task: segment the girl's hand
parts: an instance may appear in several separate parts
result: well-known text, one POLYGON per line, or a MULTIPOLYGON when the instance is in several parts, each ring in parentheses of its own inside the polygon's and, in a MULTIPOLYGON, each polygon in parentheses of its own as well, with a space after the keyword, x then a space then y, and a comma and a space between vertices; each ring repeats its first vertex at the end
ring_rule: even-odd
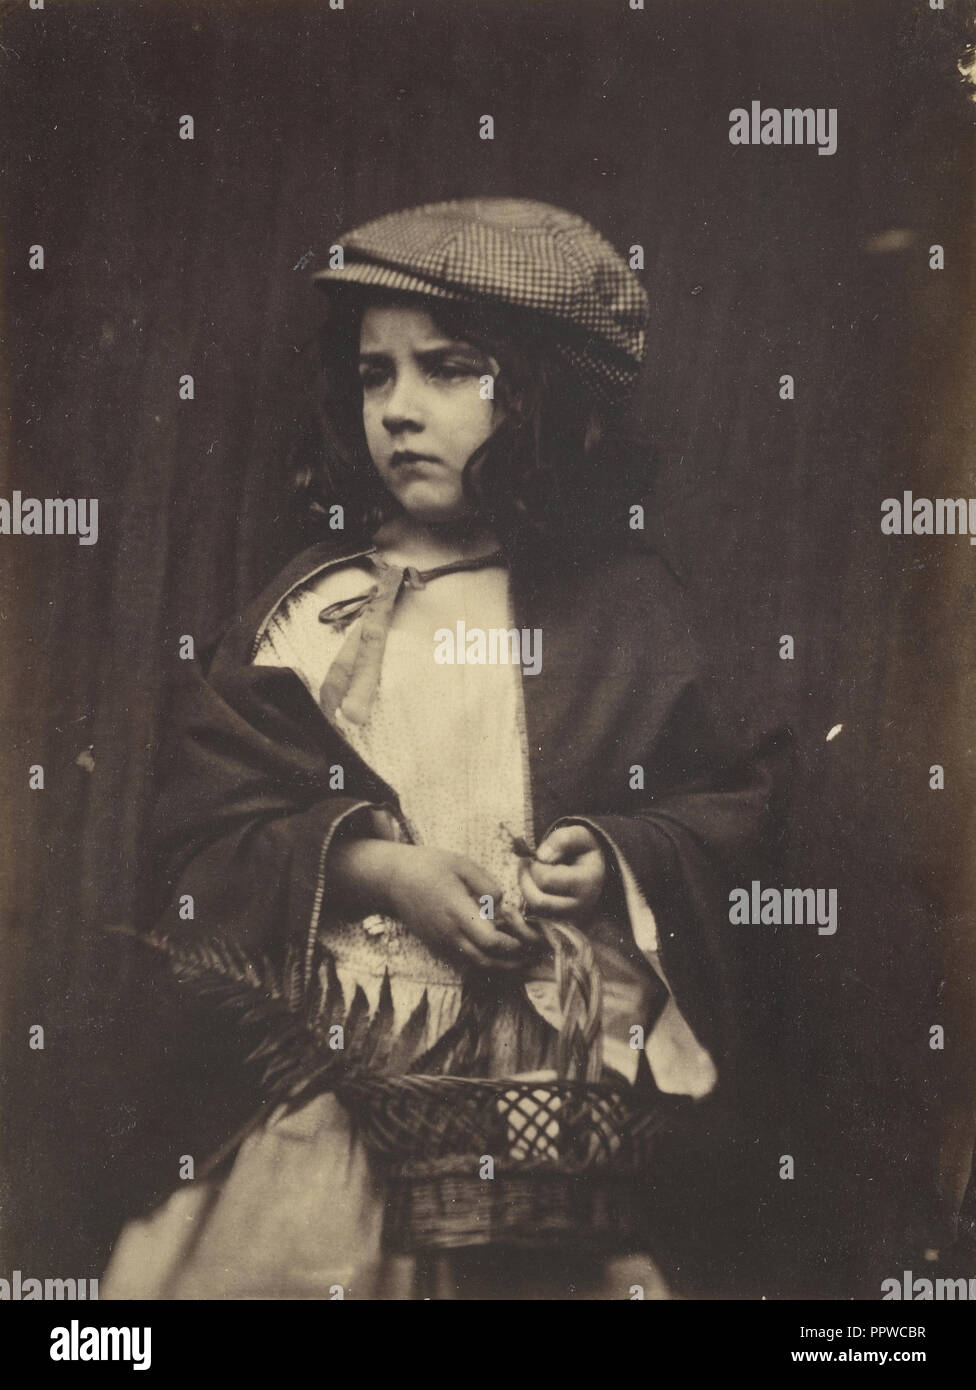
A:
POLYGON ((387 882, 391 916, 404 923, 438 953, 458 963, 484 972, 521 973, 545 943, 538 929, 527 924, 518 909, 502 903, 503 890, 484 869, 463 855, 426 846, 396 845, 402 853, 387 882), (490 898, 493 919, 483 915, 481 899, 490 898))
POLYGON ((582 925, 595 914, 606 883, 607 868, 604 850, 596 836, 584 825, 576 824, 555 828, 539 846, 534 858, 523 860, 519 875, 519 885, 524 898, 526 911, 532 916, 570 920, 582 925))
POLYGON ((338 901, 349 910, 386 914, 400 921, 438 953, 462 965, 488 972, 522 972, 544 943, 540 930, 527 924, 519 911, 502 902, 502 889, 486 871, 465 856, 434 848, 366 838, 352 838, 335 844, 329 858, 338 901), (482 915, 482 899, 490 896, 493 919, 482 915))

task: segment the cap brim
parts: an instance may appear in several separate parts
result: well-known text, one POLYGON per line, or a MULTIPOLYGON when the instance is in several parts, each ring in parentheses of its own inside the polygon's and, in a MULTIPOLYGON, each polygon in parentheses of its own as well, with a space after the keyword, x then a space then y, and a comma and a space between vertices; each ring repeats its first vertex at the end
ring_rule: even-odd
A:
POLYGON ((486 296, 449 285, 443 285, 427 278, 421 278, 395 267, 378 263, 355 261, 346 264, 342 269, 330 268, 315 272, 311 278, 320 288, 361 287, 370 287, 470 304, 485 302, 486 296))

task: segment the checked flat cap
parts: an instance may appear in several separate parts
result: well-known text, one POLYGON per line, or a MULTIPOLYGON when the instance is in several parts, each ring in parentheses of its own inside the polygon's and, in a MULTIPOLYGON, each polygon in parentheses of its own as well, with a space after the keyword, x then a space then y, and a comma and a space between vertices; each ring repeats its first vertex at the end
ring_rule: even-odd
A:
POLYGON ((431 204, 383 216, 341 237, 344 268, 319 270, 312 277, 324 288, 357 285, 471 304, 485 304, 540 316, 554 328, 557 348, 586 385, 606 401, 619 402, 635 383, 643 357, 648 305, 645 290, 621 256, 582 218, 544 203, 500 197, 463 200, 431 204))

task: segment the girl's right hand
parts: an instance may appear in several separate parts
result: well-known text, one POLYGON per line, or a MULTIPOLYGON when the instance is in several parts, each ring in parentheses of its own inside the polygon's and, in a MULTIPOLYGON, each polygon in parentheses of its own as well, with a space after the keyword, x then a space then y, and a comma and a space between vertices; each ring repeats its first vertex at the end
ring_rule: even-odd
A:
POLYGON ((335 843, 330 854, 330 866, 338 900, 349 910, 385 914, 402 922, 436 952, 462 965, 486 972, 520 973, 532 962, 545 942, 540 929, 529 925, 518 910, 502 903, 502 889, 483 868, 463 855, 431 847, 367 838, 351 838, 335 843), (482 899, 491 898, 492 919, 482 914, 482 899))
POLYGON ((539 929, 528 924, 517 909, 502 903, 502 888, 480 865, 460 854, 430 847, 395 844, 390 847, 403 853, 396 857, 387 884, 391 916, 402 922, 437 953, 470 968, 489 973, 521 973, 546 943, 539 929), (492 918, 485 915, 484 899, 491 899, 492 918))

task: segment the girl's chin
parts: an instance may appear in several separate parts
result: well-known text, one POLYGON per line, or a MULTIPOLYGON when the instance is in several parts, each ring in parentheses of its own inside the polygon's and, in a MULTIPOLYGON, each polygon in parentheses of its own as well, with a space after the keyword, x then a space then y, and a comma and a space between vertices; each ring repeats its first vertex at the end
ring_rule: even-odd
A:
POLYGON ((450 503, 407 496, 399 498, 407 517, 416 524, 434 528, 453 528, 470 525, 474 518, 472 512, 465 504, 454 501, 450 503))

